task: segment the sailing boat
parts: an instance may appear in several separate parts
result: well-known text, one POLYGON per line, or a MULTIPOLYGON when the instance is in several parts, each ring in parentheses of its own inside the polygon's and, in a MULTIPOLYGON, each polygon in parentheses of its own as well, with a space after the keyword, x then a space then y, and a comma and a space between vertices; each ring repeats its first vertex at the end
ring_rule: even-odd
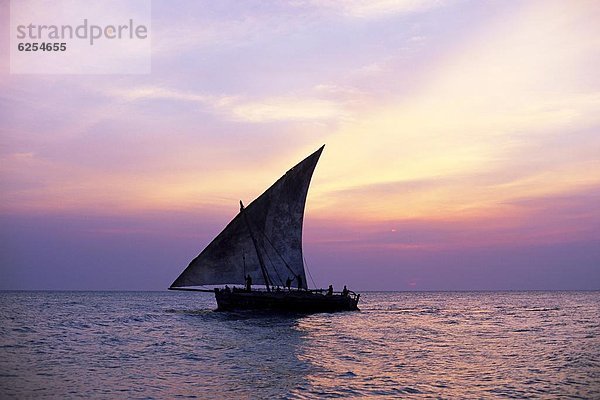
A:
POLYGON ((346 289, 342 292, 333 292, 331 285, 328 290, 318 289, 308 289, 302 250, 302 232, 304 212, 308 189, 313 172, 323 150, 324 145, 288 171, 259 197, 245 207, 240 200, 240 211, 224 229, 188 266, 172 284, 169 290, 190 290, 214 292, 218 310, 262 309, 301 312, 324 312, 356 310, 360 295, 346 289), (205 285, 226 285, 211 290, 192 288, 205 285), (252 288, 252 283, 260 285, 260 289, 252 288), (244 286, 236 288, 237 283, 244 286))

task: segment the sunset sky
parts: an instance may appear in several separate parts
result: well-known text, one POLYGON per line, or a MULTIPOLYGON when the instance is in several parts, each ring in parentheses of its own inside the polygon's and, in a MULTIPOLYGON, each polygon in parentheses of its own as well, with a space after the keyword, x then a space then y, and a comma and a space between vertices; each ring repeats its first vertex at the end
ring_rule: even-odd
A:
POLYGON ((152 1, 152 73, 144 75, 22 75, 9 73, 9 2, 1 0, 0 13, 2 29, 0 79, 0 221, 1 242, 0 289, 165 289, 239 210, 238 201, 251 202, 296 162, 326 144, 309 191, 305 220, 304 249, 309 270, 317 286, 344 285, 360 290, 600 289, 600 1, 305 0, 152 1))

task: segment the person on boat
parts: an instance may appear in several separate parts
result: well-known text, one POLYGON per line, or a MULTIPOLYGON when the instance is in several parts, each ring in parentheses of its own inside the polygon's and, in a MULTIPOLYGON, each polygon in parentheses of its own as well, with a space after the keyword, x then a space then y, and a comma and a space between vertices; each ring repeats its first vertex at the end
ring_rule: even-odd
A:
POLYGON ((330 284, 327 292, 328 297, 329 296, 333 295, 333 286, 331 285, 330 284))
POLYGON ((288 291, 291 289, 291 284, 292 282, 290 278, 288 277, 286 281, 285 286, 287 287, 288 291))
POLYGON ((304 289, 303 288, 302 281, 302 277, 299 275, 296 276, 296 277, 298 285, 298 290, 304 289))
POLYGON ((224 291, 227 293, 230 293, 231 291, 229 287, 227 286, 229 285, 225 285, 224 291))
POLYGON ((251 291, 252 281, 252 279, 249 274, 248 274, 245 279, 246 287, 246 291, 251 291))
POLYGON ((349 291, 346 286, 345 284, 342 292, 342 294, 344 297, 348 296, 349 292, 349 291))

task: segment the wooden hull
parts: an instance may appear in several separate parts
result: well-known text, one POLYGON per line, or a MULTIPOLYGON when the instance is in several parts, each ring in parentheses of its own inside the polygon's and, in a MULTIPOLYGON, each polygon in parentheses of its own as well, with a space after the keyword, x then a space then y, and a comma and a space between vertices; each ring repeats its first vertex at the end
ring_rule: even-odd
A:
POLYGON ((358 310, 359 295, 348 295, 344 296, 340 294, 329 295, 307 291, 297 290, 288 291, 286 290, 266 292, 266 291, 249 291, 236 290, 232 291, 224 290, 215 290, 215 295, 219 311, 248 310, 269 310, 306 313, 348 311, 358 310))

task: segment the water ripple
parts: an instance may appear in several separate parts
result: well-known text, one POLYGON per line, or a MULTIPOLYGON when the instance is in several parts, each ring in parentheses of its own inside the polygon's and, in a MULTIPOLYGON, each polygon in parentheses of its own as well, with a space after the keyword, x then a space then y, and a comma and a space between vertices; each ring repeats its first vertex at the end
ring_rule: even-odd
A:
POLYGON ((0 398, 89 398, 280 398, 284 399, 353 398, 600 398, 600 292, 451 293, 363 293, 361 312, 332 314, 296 315, 215 312, 212 294, 158 292, 154 293, 84 292, 0 292, 0 398))

